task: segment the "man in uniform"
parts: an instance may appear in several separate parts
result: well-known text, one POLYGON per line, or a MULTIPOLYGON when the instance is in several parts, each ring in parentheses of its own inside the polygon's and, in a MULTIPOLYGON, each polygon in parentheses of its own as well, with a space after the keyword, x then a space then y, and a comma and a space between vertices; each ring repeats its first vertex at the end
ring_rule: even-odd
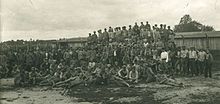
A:
POLYGON ((123 38, 128 36, 128 32, 125 25, 124 27, 123 25, 122 30, 122 34, 123 38))
POLYGON ((206 65, 204 73, 205 72, 204 76, 207 78, 207 77, 212 78, 212 64, 214 60, 212 55, 208 49, 206 52, 205 64, 206 63, 205 67, 206 65))
POLYGON ((115 38, 117 42, 121 42, 122 33, 119 27, 118 27, 114 30, 116 30, 115 33, 115 38))
POLYGON ((109 41, 109 33, 108 33, 106 28, 105 27, 103 34, 102 32, 103 36, 103 40, 102 40, 104 44, 107 44, 109 41))
POLYGON ((164 33, 163 24, 160 24, 160 28, 158 29, 160 34, 161 40, 163 43, 165 39, 164 33))
POLYGON ((110 41, 113 41, 114 35, 113 28, 111 27, 110 26, 108 30, 110 41))
POLYGON ((205 67, 205 63, 206 53, 202 48, 198 53, 198 61, 199 65, 198 63, 199 69, 199 73, 202 74, 204 73, 205 67))
POLYGON ((169 35, 168 30, 166 28, 166 24, 163 25, 163 31, 162 29, 164 37, 162 40, 166 49, 168 47, 168 43, 169 35))
POLYGON ((196 71, 196 66, 195 68, 196 64, 195 64, 197 57, 197 52, 196 52, 194 47, 191 47, 189 51, 189 67, 191 71, 192 77, 194 74, 195 76, 197 72, 196 71))
POLYGON ((92 34, 90 32, 87 40, 88 42, 88 44, 90 44, 92 43, 92 34))
POLYGON ((128 38, 131 38, 133 34, 133 30, 131 25, 129 25, 128 34, 128 38))
POLYGON ((181 62, 181 67, 180 65, 181 70, 183 73, 184 74, 188 73, 187 72, 187 61, 188 55, 188 51, 185 46, 183 46, 180 52, 181 62))
POLYGON ((92 41, 93 43, 97 43, 98 37, 96 33, 96 31, 94 31, 92 35, 92 41))
POLYGON ((103 35, 101 28, 99 31, 98 29, 98 39, 99 43, 102 43, 103 41, 104 36, 103 35))
POLYGON ((171 28, 170 27, 169 25, 168 27, 168 35, 171 42, 174 42, 175 34, 171 28))
POLYGON ((146 23, 145 27, 149 32, 151 29, 151 27, 149 23, 148 22, 147 20, 146 23))
POLYGON ((142 21, 141 24, 139 28, 140 28, 140 31, 142 31, 145 27, 142 21))
POLYGON ((135 21, 135 24, 133 28, 134 34, 136 37, 139 36, 140 32, 139 27, 135 21))

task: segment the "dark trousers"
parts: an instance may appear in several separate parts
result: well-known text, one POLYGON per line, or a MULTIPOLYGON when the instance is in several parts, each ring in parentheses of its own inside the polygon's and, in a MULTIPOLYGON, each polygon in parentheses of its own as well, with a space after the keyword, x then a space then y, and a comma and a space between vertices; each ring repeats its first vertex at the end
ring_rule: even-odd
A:
POLYGON ((212 71, 211 73, 212 69, 212 63, 210 62, 206 62, 206 66, 204 72, 204 76, 206 77, 210 77, 211 79, 212 75, 212 71))
POLYGON ((160 64, 160 69, 162 72, 163 73, 168 73, 168 62, 167 64, 166 59, 162 59, 161 63, 160 64))
POLYGON ((190 60, 189 58, 189 68, 192 75, 195 75, 196 73, 195 63, 195 59, 191 58, 190 60))
POLYGON ((181 62, 180 58, 177 58, 175 62, 175 68, 176 74, 180 73, 181 62))
POLYGON ((187 66, 188 62, 187 64, 187 58, 181 58, 180 70, 184 73, 181 74, 186 74, 187 70, 188 70, 187 66))
POLYGON ((198 61, 198 64, 199 74, 203 74, 204 72, 205 66, 205 62, 203 61, 198 61))

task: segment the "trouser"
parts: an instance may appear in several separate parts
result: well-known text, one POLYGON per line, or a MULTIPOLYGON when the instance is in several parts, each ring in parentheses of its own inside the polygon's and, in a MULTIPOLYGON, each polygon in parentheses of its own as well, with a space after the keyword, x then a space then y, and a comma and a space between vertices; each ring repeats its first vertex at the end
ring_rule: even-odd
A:
POLYGON ((206 62, 206 66, 204 72, 204 76, 206 77, 210 77, 211 79, 212 75, 212 71, 211 73, 212 69, 212 63, 208 62, 206 62))
POLYGON ((158 70, 158 66, 157 68, 158 64, 159 63, 154 63, 156 64, 152 65, 152 68, 151 66, 153 73, 157 74, 158 70))
POLYGON ((166 59, 164 59, 161 61, 160 70, 164 73, 168 73, 168 62, 167 64, 166 59))
POLYGON ((181 62, 180 64, 181 61, 180 58, 177 58, 175 62, 175 70, 177 75, 180 71, 181 62))
POLYGON ((175 68, 175 64, 176 60, 173 58, 171 58, 170 62, 172 70, 176 69, 175 68))
POLYGON ((195 71, 197 77, 199 74, 199 61, 197 60, 195 60, 195 71))
POLYGON ((202 74, 204 73, 205 66, 205 62, 203 61, 198 61, 198 66, 199 72, 197 73, 202 74))
POLYGON ((189 61, 189 68, 192 75, 195 75, 196 74, 195 63, 195 59, 194 58, 190 58, 189 61))
POLYGON ((181 58, 180 71, 183 73, 181 74, 186 74, 187 70, 187 66, 188 62, 187 64, 187 58, 181 58))
POLYGON ((155 74, 152 70, 151 68, 147 68, 146 73, 147 71, 147 77, 146 82, 150 82, 155 80, 155 74))

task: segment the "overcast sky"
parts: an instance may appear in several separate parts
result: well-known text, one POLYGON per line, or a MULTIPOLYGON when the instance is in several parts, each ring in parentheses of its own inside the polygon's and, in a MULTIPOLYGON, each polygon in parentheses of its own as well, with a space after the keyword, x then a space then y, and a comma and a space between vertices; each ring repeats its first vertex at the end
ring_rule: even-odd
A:
POLYGON ((185 14, 190 14, 193 19, 198 21, 206 25, 214 26, 215 30, 220 30, 220 0, 1 0, 1 7, 2 37, 2 41, 15 39, 22 39, 29 40, 30 38, 37 39, 55 39, 64 38, 79 37, 83 37, 87 36, 89 32, 111 26, 113 27, 134 24, 134 22, 148 21, 152 24, 159 24, 161 23, 173 26, 179 23, 180 18, 185 14))

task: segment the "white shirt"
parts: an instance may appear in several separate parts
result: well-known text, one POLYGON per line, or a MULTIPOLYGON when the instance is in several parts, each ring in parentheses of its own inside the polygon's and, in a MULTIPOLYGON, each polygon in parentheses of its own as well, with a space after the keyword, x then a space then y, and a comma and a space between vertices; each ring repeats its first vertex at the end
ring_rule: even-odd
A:
POLYGON ((181 50, 181 58, 186 58, 188 53, 188 50, 181 50))
POLYGON ((206 56, 206 52, 202 51, 201 50, 198 54, 198 60, 200 61, 204 61, 206 56))
POLYGON ((166 59, 166 62, 168 62, 168 52, 165 51, 161 53, 161 60, 166 59))
POLYGON ((196 59, 197 58, 197 54, 196 51, 189 51, 189 58, 192 59, 196 59))

